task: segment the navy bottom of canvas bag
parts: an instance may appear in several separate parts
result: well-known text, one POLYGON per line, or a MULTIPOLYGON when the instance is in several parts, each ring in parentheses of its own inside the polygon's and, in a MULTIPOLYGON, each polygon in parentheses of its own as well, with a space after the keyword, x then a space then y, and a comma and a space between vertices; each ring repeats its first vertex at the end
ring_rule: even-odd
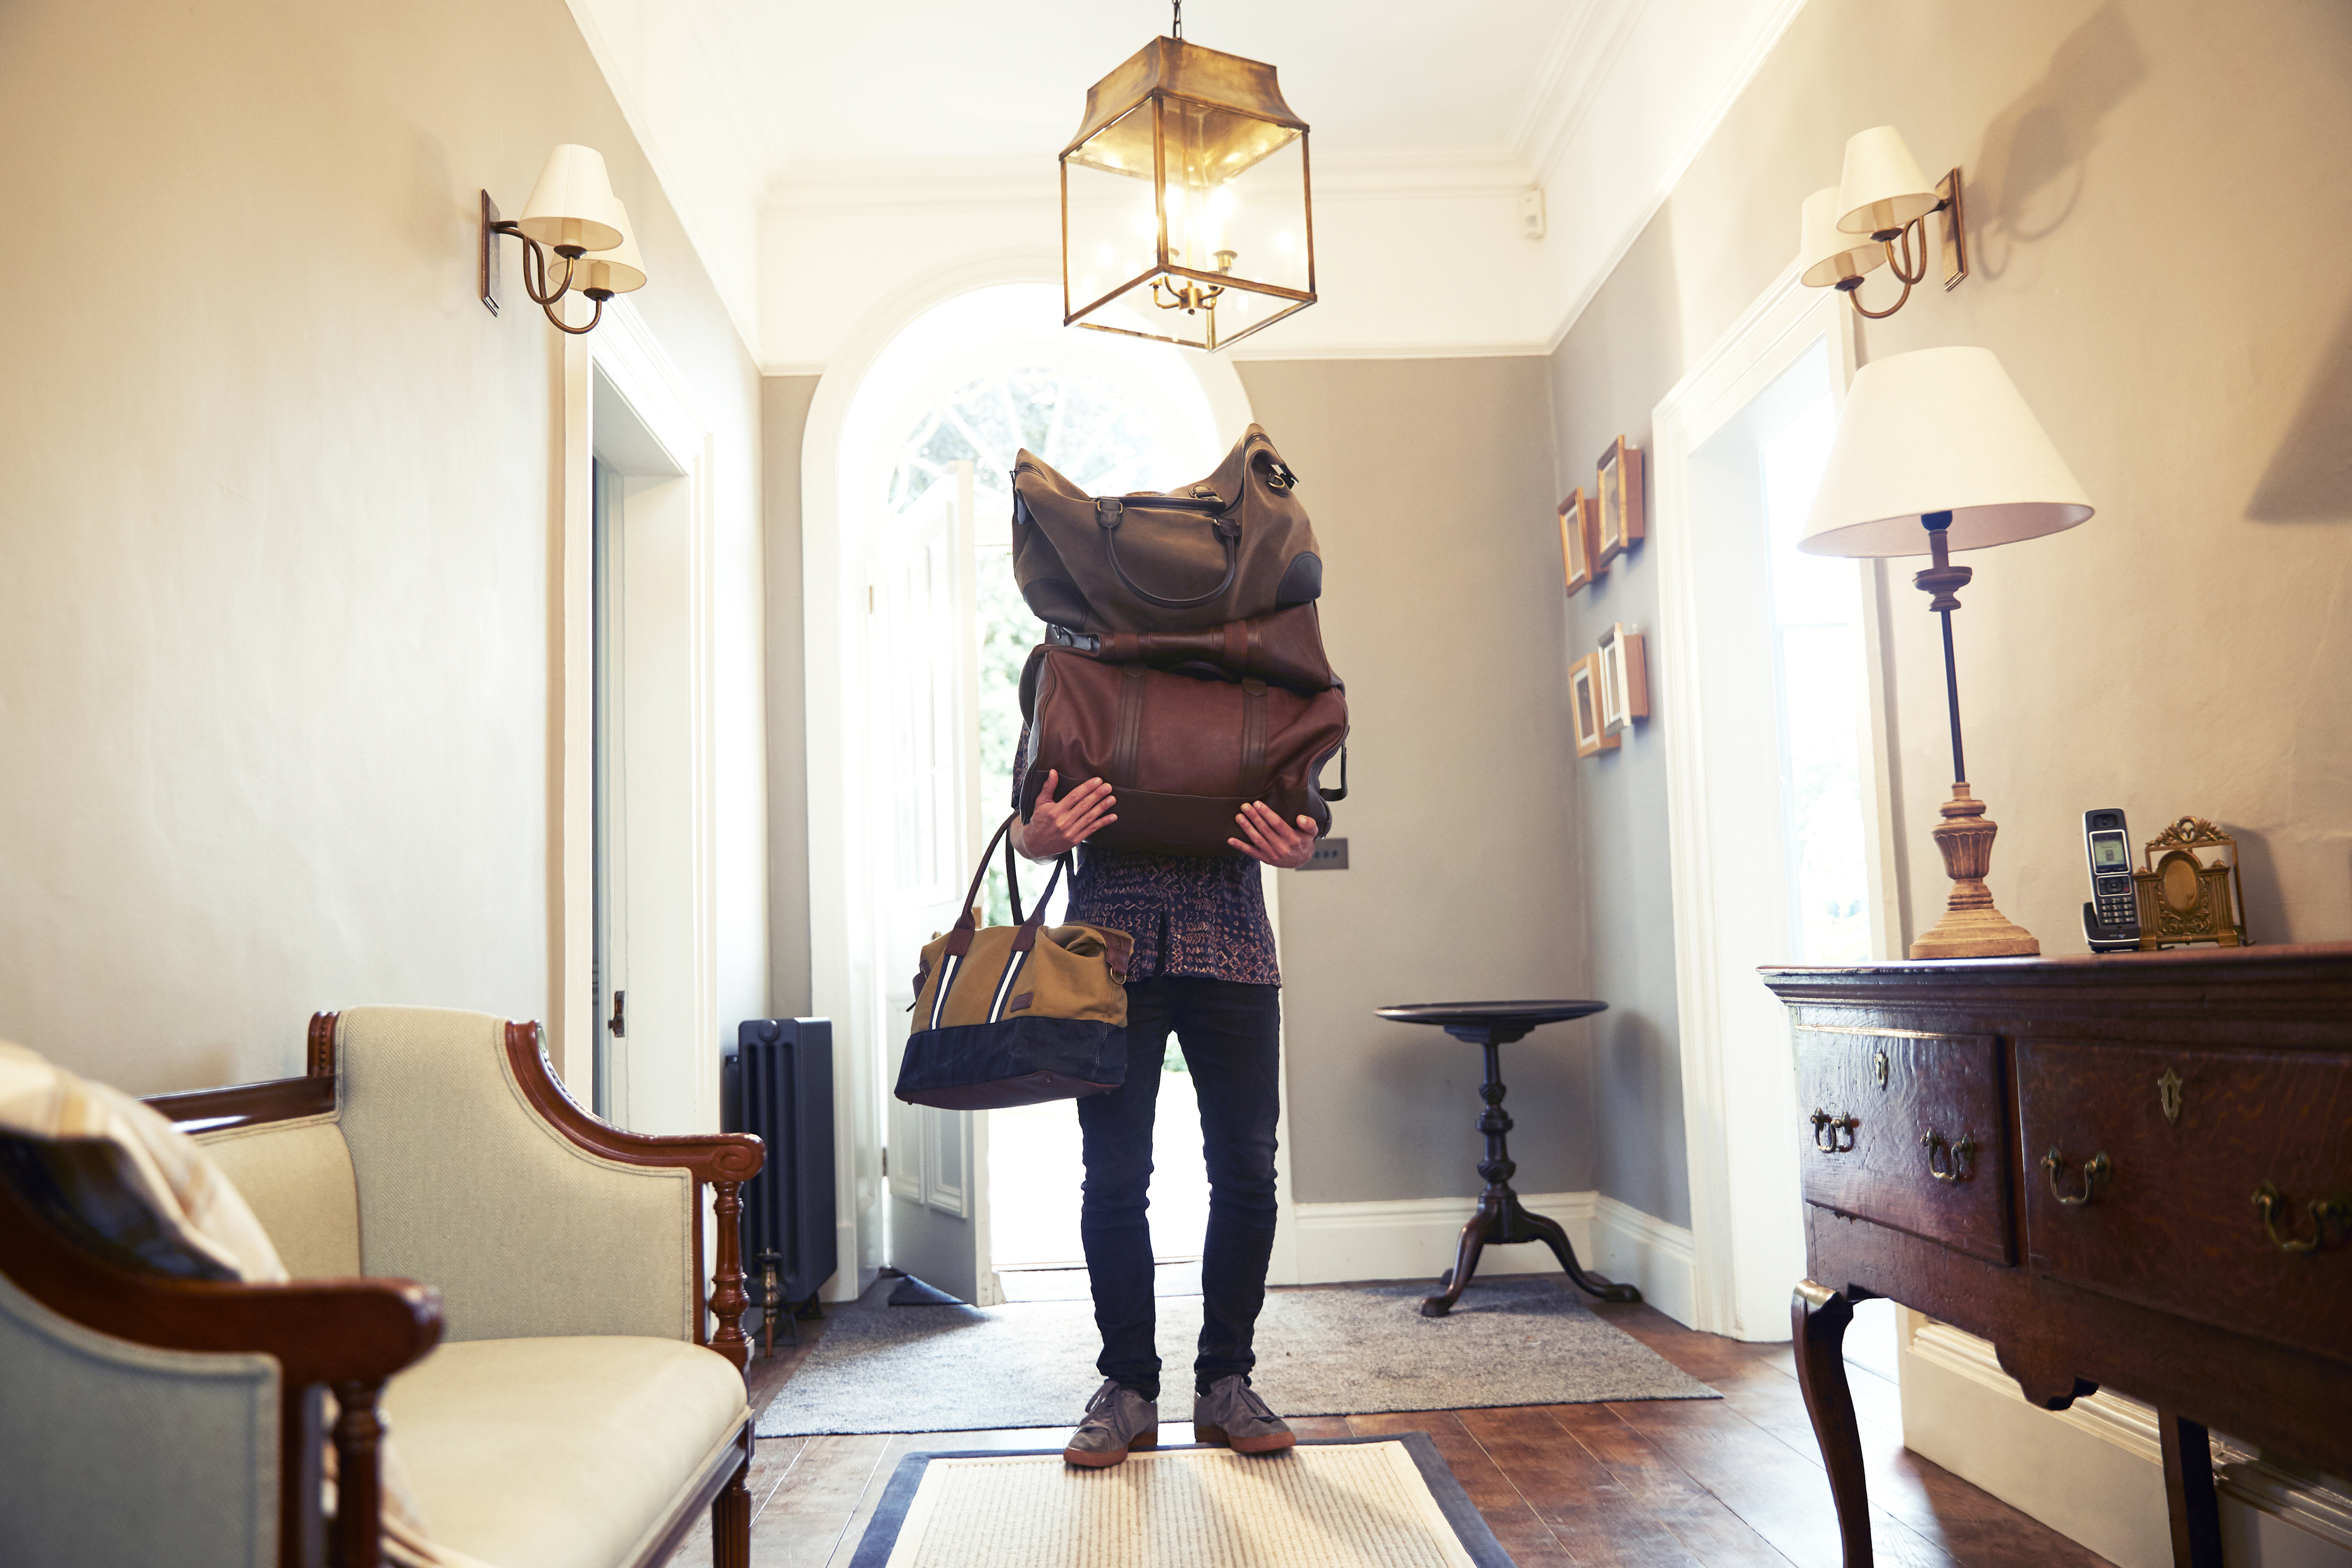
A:
POLYGON ((1121 1027, 1093 1020, 1028 1017, 917 1032, 908 1041, 896 1090, 897 1097, 908 1103, 956 1110, 998 1109, 1108 1092, 1124 1082, 1127 1031, 1121 1027))

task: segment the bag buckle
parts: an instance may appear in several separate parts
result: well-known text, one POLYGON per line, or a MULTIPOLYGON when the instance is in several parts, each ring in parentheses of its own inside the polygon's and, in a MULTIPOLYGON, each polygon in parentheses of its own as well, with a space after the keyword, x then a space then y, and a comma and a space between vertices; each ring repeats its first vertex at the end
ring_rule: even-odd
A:
POLYGON ((1279 460, 1270 460, 1266 468, 1269 482, 1275 488, 1290 489, 1297 487, 1299 482, 1294 472, 1279 460))
POLYGON ((1196 484, 1188 493, 1192 499, 1220 500, 1221 498, 1213 487, 1205 484, 1196 484))
POLYGON ((1045 640, 1046 645, 1067 647, 1087 653, 1094 653, 1099 651, 1101 640, 1098 635, 1077 632, 1056 624, 1047 623, 1045 640))
POLYGON ((1219 538, 1230 540, 1236 540, 1242 536, 1241 523, 1234 517, 1222 515, 1213 520, 1213 529, 1219 538))
POLYGON ((1120 525, 1124 508, 1122 503, 1116 498, 1101 497, 1095 500, 1094 505, 1097 512, 1098 525, 1106 529, 1114 530, 1120 525))

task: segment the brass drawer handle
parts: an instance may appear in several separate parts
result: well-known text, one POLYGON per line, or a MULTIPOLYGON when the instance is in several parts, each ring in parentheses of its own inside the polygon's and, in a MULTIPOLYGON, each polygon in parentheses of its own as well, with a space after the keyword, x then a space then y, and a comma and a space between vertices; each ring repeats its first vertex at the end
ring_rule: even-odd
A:
POLYGON ((2252 1200, 2269 1241, 2282 1252, 2299 1254, 2316 1251, 2324 1243, 2327 1228, 2332 1224, 2352 1227, 2352 1207, 2314 1198, 2306 1207, 2312 1221, 2312 1232, 2308 1239, 2280 1235, 2275 1222, 2284 1203, 2274 1184, 2264 1180, 2257 1188, 2252 1200))
POLYGON ((1969 1158, 1976 1147, 1972 1134, 1965 1131, 1956 1142, 1948 1142, 1937 1131, 1931 1129, 1923 1134, 1919 1144, 1927 1150, 1927 1158, 1930 1175, 1935 1180, 1956 1183, 1968 1179, 1969 1158))
POLYGON ((1814 1144, 1822 1153, 1833 1155, 1852 1151, 1854 1146, 1854 1132, 1859 1124, 1858 1118, 1851 1115, 1840 1117, 1817 1107, 1811 1117, 1814 1144))
POLYGON ((2040 1162, 2045 1170, 2053 1194, 2063 1206, 2080 1206, 2090 1202, 2095 1195, 2096 1184, 2112 1175, 2112 1166, 2107 1155, 2102 1151, 2082 1167, 2082 1192, 2076 1196, 2068 1196, 2059 1188, 2059 1176, 2067 1163, 2059 1149, 2052 1148, 2040 1162))

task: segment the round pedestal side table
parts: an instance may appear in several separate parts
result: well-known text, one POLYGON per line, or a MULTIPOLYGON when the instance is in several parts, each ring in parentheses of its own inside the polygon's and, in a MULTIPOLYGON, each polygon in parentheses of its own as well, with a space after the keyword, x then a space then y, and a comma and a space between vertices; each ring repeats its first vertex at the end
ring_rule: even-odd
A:
POLYGON ((1515 1124, 1501 1106, 1507 1092, 1499 1067, 1499 1048, 1544 1025, 1589 1016, 1605 1009, 1608 1004, 1595 999, 1402 1004, 1374 1009, 1387 1020, 1437 1026, 1454 1038, 1482 1046, 1485 1055, 1484 1109, 1475 1125, 1486 1141, 1486 1155, 1476 1168, 1486 1183, 1476 1211, 1460 1233, 1455 1263, 1441 1279, 1442 1293, 1423 1301, 1422 1316, 1445 1316, 1468 1285, 1486 1246, 1542 1241, 1549 1245, 1574 1285, 1602 1301, 1636 1303, 1642 1299, 1636 1287, 1598 1280, 1580 1268, 1567 1233, 1556 1220, 1527 1210, 1508 1180, 1517 1168, 1507 1154, 1507 1134, 1515 1124))

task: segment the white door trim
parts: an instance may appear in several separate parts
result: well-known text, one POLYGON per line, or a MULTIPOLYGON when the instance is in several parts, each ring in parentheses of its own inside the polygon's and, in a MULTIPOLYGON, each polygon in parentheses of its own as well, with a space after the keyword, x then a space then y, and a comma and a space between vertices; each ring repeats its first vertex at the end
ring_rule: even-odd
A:
POLYGON ((684 379, 628 300, 608 300, 596 333, 565 339, 562 372, 561 777, 558 971, 550 1031, 557 1071, 575 1100, 591 1104, 597 1018, 593 973, 594 762, 593 758, 593 387, 599 372, 625 400, 685 478, 688 513, 688 675, 680 699, 689 715, 688 823, 692 851, 691 929, 693 1039, 709 1041, 707 1086, 698 1070, 694 1103, 708 1103, 716 1130, 719 1040, 714 641, 715 437, 684 379))
MULTIPOLYGON (((1723 884, 1708 821, 1708 727, 1701 687, 1703 622, 1699 606, 1700 556, 1690 509, 1690 463, 1698 448, 1826 332, 1832 348, 1833 392, 1842 401, 1856 355, 1850 311, 1843 295, 1801 287, 1792 263, 1655 407, 1653 425, 1654 526, 1652 544, 1659 572, 1660 605, 1655 673, 1664 696, 1668 815, 1682 1078, 1693 1235, 1693 1328, 1750 1339, 1786 1338, 1788 1293, 1796 1279, 1744 1278, 1734 1261, 1738 1238, 1794 1224, 1797 1198, 1777 1180, 1756 1180, 1785 1166, 1796 1131, 1735 1102, 1719 969, 1724 941, 1717 913, 1740 891, 1723 884)), ((1874 937, 1885 956, 1895 910, 1882 673, 1875 578, 1866 566, 1863 596, 1874 767, 1864 770, 1867 867, 1881 903, 1874 937)), ((1778 818, 1758 821, 1759 832, 1779 833, 1778 818)))

